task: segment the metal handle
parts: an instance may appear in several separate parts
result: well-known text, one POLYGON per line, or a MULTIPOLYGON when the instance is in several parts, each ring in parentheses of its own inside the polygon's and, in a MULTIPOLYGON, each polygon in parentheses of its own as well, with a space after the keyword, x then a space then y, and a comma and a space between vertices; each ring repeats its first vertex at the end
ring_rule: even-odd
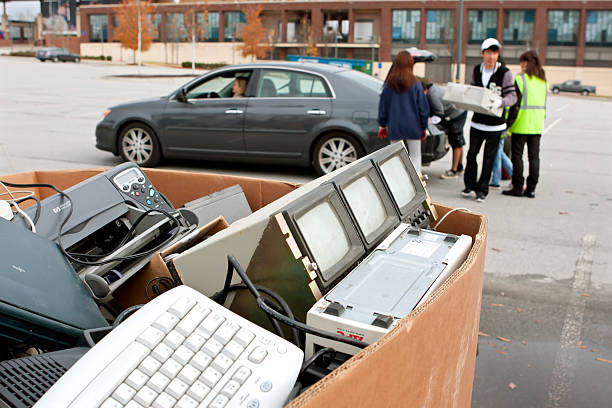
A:
POLYGON ((307 113, 309 115, 325 115, 326 113, 326 111, 318 109, 311 109, 313 110, 308 110, 307 113))
POLYGON ((229 109, 224 112, 227 114, 243 114, 243 110, 237 109, 229 109))

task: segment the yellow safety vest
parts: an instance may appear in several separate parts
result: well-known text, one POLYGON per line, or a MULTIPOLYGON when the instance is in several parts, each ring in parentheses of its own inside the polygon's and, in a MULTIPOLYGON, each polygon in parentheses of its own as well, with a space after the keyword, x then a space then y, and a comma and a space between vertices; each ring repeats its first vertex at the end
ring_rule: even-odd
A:
POLYGON ((543 130, 543 126, 545 117, 547 91, 548 87, 547 82, 537 77, 521 74, 515 78, 515 83, 522 94, 522 98, 516 120, 509 129, 509 133, 530 134, 541 134, 543 130))

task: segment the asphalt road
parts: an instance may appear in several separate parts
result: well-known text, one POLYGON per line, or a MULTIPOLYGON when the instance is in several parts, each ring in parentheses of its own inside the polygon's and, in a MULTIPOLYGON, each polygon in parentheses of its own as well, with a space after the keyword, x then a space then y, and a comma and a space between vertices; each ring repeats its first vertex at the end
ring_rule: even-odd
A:
MULTIPOLYGON (((483 204, 459 196, 462 180, 442 180, 439 176, 449 167, 450 155, 424 169, 429 176, 428 190, 433 200, 452 207, 463 207, 488 216, 489 226, 477 365, 473 394, 473 408, 558 407, 610 407, 612 367, 612 246, 609 240, 612 224, 612 101, 601 98, 550 94, 544 134, 541 145, 541 176, 535 199, 506 197, 493 190, 483 204)), ((43 169, 92 168, 119 164, 119 159, 94 147, 94 129, 106 108, 120 102, 164 95, 186 82, 189 78, 116 78, 109 75, 136 74, 136 67, 95 62, 44 64, 29 58, 0 57, 0 174, 43 169)), ((300 182, 315 178, 310 169, 201 162, 166 162, 160 167, 199 172, 215 172, 300 182)), ((143 67, 143 74, 186 74, 190 71, 160 67, 143 67)))

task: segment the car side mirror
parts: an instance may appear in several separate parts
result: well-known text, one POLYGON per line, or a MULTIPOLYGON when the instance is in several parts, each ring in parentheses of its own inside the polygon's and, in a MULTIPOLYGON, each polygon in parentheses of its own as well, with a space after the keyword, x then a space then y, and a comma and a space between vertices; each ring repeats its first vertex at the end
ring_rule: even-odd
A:
POLYGON ((176 97, 176 100, 183 103, 187 102, 186 93, 184 88, 181 88, 176 94, 175 99, 176 97))

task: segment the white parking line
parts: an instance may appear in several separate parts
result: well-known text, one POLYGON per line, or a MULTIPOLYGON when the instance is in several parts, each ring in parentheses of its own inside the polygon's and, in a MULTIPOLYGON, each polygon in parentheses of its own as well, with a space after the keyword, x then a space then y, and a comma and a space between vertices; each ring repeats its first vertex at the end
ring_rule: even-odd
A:
POLYGON ((542 135, 544 135, 553 128, 556 124, 562 120, 562 118, 558 118, 549 126, 544 128, 542 135))
POLYGON ((569 104, 566 104, 564 105, 559 108, 555 110, 555 114, 556 113, 560 112, 569 106, 569 104))
POLYGON ((579 257, 576 263, 574 274, 574 280, 563 326, 560 341, 560 348, 557 353, 553 370, 551 383, 548 394, 547 408, 568 407, 567 399, 569 391, 574 381, 577 351, 577 347, 580 340, 586 302, 586 297, 581 295, 587 292, 590 286, 591 272, 593 260, 593 250, 596 241, 594 235, 586 234, 582 240, 579 257))

